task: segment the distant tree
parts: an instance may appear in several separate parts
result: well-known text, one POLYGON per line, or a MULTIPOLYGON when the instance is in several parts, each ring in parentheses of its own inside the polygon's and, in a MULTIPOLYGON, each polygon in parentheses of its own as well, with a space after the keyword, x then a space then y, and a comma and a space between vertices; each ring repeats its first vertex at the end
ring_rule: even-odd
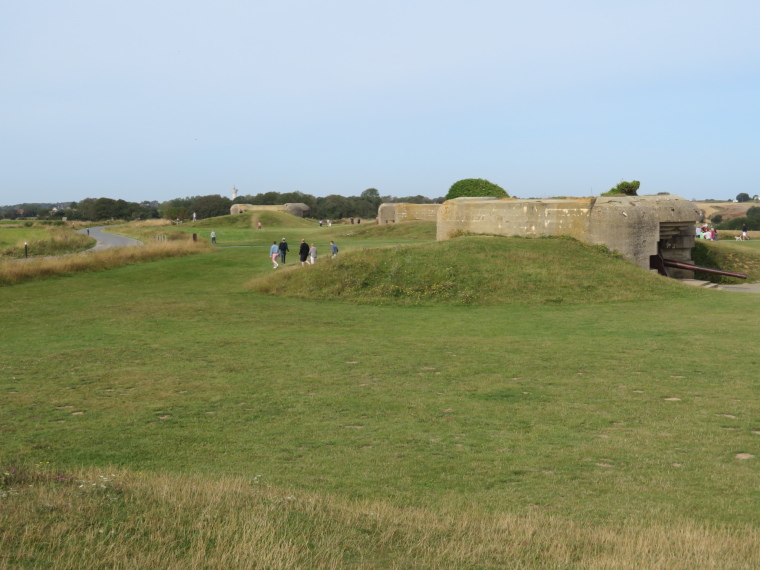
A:
POLYGON ((254 197, 253 205, 275 205, 282 204, 286 203, 282 201, 280 193, 272 191, 258 194, 254 197))
POLYGON ((350 208, 350 201, 346 197, 339 195, 327 195, 329 196, 317 198, 316 212, 313 216, 326 219, 338 219, 351 216, 353 213, 350 208))
POLYGON ((637 193, 640 186, 640 182, 635 180, 631 182, 621 181, 617 186, 612 188, 608 191, 602 194, 604 196, 623 195, 628 196, 637 196, 637 193))
POLYGON ((233 201, 232 199, 232 204, 252 204, 254 199, 254 196, 250 195, 238 195, 233 201))
POLYGON ((756 206, 753 206, 748 209, 746 213, 746 218, 760 219, 760 207, 756 206))
POLYGON ((723 216, 720 214, 715 214, 710 218, 713 224, 720 224, 723 220, 723 216))
POLYGON ((173 206, 163 210, 163 218, 173 220, 177 219, 184 220, 190 218, 189 213, 187 208, 183 206, 173 206))
POLYGON ((760 230, 760 217, 741 217, 728 220, 716 225, 717 229, 732 230, 740 230, 745 223, 749 231, 756 231, 760 230))
POLYGON ((750 201, 750 196, 746 193, 739 193, 736 197, 736 201, 741 203, 744 202, 750 201))
POLYGON ((509 197, 509 194, 501 187, 484 179, 465 179, 457 181, 451 186, 445 198, 448 200, 461 197, 487 197, 487 196, 499 198, 509 197))
POLYGON ((414 196, 401 197, 391 196, 380 196, 381 203, 402 203, 425 204, 439 204, 444 202, 446 197, 440 197, 433 199, 420 195, 416 195, 414 196))
POLYGON ((178 216, 181 219, 186 219, 183 217, 172 214, 172 213, 176 214, 176 211, 172 212, 169 212, 170 209, 183 208, 186 213, 191 205, 192 198, 187 197, 185 198, 177 198, 161 203, 158 208, 159 213, 162 218, 169 219, 176 219, 178 216))
POLYGON ((187 209, 192 215, 194 211, 199 219, 207 218, 226 215, 230 214, 230 210, 232 202, 228 197, 217 194, 212 195, 192 197, 187 209))
POLYGON ((360 198, 364 201, 372 205, 374 209, 378 208, 382 202, 382 198, 381 198, 378 190, 374 188, 368 188, 361 193, 360 198))

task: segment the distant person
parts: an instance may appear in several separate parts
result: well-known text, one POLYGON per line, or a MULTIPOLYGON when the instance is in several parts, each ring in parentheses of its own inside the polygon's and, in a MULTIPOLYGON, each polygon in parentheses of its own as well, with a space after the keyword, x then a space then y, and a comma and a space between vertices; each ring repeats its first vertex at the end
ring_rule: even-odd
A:
POLYGON ((216 235, 215 231, 212 230, 210 235, 212 244, 216 244, 216 235))
POLYGON ((352 217, 350 217, 350 222, 353 226, 354 222, 354 218, 352 217))
POLYGON ((315 264, 317 256, 317 250, 316 245, 312 242, 309 252, 310 263, 311 265, 315 264))
POLYGON ((279 255, 279 251, 280 251, 276 241, 273 241, 273 245, 270 248, 270 252, 269 252, 271 259, 273 263, 273 268, 277 268, 279 265, 277 261, 277 259, 279 255))
POLYGON ((338 247, 335 245, 334 241, 331 241, 330 243, 332 258, 336 258, 339 250, 338 251, 338 247))
POLYGON ((718 231, 714 228, 713 227, 712 237, 713 241, 718 241, 718 231))
POLYGON ((89 227, 86 231, 88 236, 90 235, 90 232, 89 227))
POLYGON ((280 257, 282 264, 285 264, 286 260, 286 255, 289 251, 288 245, 285 238, 281 238, 283 239, 279 245, 279 251, 280 257))
POLYGON ((361 220, 359 217, 357 220, 357 224, 361 224, 361 220))
POLYGON ((257 225, 257 229, 260 230, 262 229, 262 226, 261 221, 258 221, 257 225))
POLYGON ((332 223, 331 225, 331 220, 327 220, 327 223, 328 227, 331 227, 332 223))
POLYGON ((322 228, 323 226, 323 221, 321 218, 319 221, 319 227, 322 228))
POLYGON ((305 239, 302 239, 299 250, 299 255, 302 267, 306 265, 309 254, 309 245, 305 241, 305 239))
POLYGON ((196 220, 196 212, 193 212, 192 217, 193 222, 197 221, 196 220))
POLYGON ((749 240, 748 233, 748 229, 746 223, 742 225, 742 240, 749 240))

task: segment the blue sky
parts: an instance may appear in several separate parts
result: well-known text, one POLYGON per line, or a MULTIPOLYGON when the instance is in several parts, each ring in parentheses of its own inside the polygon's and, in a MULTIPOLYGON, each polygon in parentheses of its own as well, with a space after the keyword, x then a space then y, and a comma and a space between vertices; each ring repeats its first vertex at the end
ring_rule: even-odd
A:
POLYGON ((536 0, 532 3, 482 0, 324 0, 318 3, 299 0, 133 0, 117 3, 94 0, 29 0, 7 3, 0 13, 0 204, 62 201, 105 196, 133 201, 228 193, 234 184, 242 194, 271 191, 355 195, 372 186, 383 194, 441 196, 460 178, 487 178, 518 197, 597 195, 623 180, 641 180, 640 194, 668 192, 692 199, 735 197, 739 192, 760 193, 755 169, 760 142, 760 3, 755 0, 687 1, 536 0))

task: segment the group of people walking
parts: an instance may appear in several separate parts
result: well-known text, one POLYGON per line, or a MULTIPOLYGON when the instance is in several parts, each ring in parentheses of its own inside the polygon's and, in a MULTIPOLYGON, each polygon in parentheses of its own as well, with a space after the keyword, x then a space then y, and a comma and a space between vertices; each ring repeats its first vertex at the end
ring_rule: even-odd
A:
MULTIPOLYGON (((273 268, 278 268, 280 263, 285 264, 287 255, 289 252, 289 247, 287 243, 286 238, 282 238, 282 241, 278 244, 275 240, 270 248, 269 254, 273 264, 273 268)), ((314 265, 317 259, 317 248, 315 243, 307 244, 303 238, 299 248, 299 256, 302 267, 307 264, 314 265)), ((330 243, 332 257, 335 258, 338 252, 338 248, 332 240, 330 243)))

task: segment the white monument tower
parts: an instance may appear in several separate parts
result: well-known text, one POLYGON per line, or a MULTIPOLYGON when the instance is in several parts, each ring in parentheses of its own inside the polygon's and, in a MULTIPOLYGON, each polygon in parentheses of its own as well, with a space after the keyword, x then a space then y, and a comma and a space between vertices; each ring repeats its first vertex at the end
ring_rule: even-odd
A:
POLYGON ((233 188, 231 192, 232 198, 232 200, 235 200, 237 196, 238 192, 237 188, 234 185, 233 188))

